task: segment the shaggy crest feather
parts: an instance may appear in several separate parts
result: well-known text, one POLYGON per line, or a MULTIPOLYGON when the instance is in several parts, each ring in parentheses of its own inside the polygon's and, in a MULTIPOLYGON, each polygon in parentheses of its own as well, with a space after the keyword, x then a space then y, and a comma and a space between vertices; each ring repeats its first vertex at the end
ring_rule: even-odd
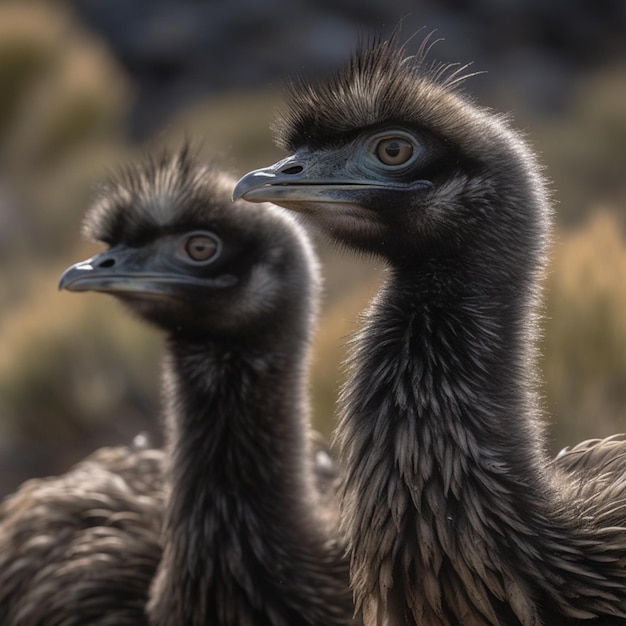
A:
MULTIPOLYGON (((277 144, 285 150, 292 151, 303 145, 316 148, 337 142, 338 138, 385 122, 397 122, 415 119, 426 125, 432 120, 435 131, 440 119, 440 100, 451 93, 463 102, 466 98, 457 87, 472 74, 465 74, 468 65, 438 63, 427 59, 430 49, 434 43, 427 37, 416 54, 406 57, 406 46, 398 45, 396 34, 389 41, 376 40, 363 42, 344 69, 326 81, 316 84, 297 79, 290 85, 285 104, 281 107, 273 126, 277 144)), ((463 107, 458 107, 452 114, 460 117, 455 123, 462 123, 463 107)), ((451 120, 444 120, 445 128, 449 133, 451 120)))
POLYGON ((215 163, 200 163, 191 145, 185 145, 177 152, 164 151, 158 156, 153 155, 140 165, 130 164, 120 169, 98 188, 95 200, 86 214, 82 230, 88 238, 109 244, 142 242, 168 228, 183 230, 192 225, 200 228, 211 223, 221 214, 225 214, 230 209, 219 202, 212 202, 213 196, 226 197, 232 185, 232 178, 215 163))

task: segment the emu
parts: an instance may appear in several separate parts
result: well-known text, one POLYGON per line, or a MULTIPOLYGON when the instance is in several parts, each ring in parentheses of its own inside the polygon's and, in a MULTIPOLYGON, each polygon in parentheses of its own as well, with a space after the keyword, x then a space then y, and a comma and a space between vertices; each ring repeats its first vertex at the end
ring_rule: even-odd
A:
POLYGON ((626 443, 621 437, 586 442, 551 461, 545 450, 543 418, 537 391, 536 351, 540 286, 549 244, 552 212, 545 180, 530 148, 502 117, 477 105, 459 89, 466 68, 433 64, 427 60, 428 41, 411 57, 396 36, 362 45, 345 69, 319 85, 295 81, 276 125, 278 143, 292 154, 274 165, 247 174, 238 182, 233 195, 252 201, 271 201, 298 213, 342 245, 386 260, 386 278, 353 341, 347 382, 342 390, 336 438, 346 473, 341 509, 351 560, 351 579, 358 608, 368 626, 555 626, 581 624, 618 625, 626 620, 626 443))
POLYGON ((299 226, 273 206, 257 211, 230 198, 233 180, 217 166, 201 164, 188 148, 124 170, 104 187, 86 217, 85 233, 109 246, 104 252, 67 269, 59 287, 73 292, 94 291, 114 295, 131 313, 165 333, 164 392, 166 451, 117 449, 100 450, 64 476, 29 481, 0 508, 0 616, 10 626, 138 625, 167 626, 220 625, 238 626, 351 625, 354 609, 348 583, 348 565, 332 514, 332 495, 322 494, 319 486, 331 492, 333 476, 325 462, 316 464, 310 435, 306 380, 309 346, 317 314, 320 277, 312 248, 299 226))

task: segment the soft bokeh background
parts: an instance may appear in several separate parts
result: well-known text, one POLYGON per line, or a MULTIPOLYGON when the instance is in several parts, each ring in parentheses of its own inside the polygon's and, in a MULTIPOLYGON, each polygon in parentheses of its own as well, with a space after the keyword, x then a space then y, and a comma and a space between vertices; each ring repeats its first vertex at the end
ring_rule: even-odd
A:
MULTIPOLYGON (((553 451, 584 438, 626 430, 626 111, 626 4, 619 0, 569 1, 343 0, 330 2, 263 0, 77 0, 65 2, 0 2, 0 496, 26 477, 61 471, 99 445, 129 441, 142 430, 159 443, 159 336, 126 315, 115 302, 101 295, 59 293, 55 286, 65 266, 92 254, 99 248, 80 239, 80 222, 95 185, 115 166, 163 145, 179 145, 185 135, 195 138, 207 155, 217 155, 238 174, 282 156, 272 144, 269 125, 289 74, 321 77, 342 64, 361 33, 388 32, 404 17, 403 32, 407 37, 423 26, 444 38, 432 55, 443 61, 473 62, 477 71, 487 70, 465 85, 481 104, 511 113, 516 126, 526 132, 554 183, 558 227, 552 265, 548 277, 542 354, 545 406, 551 420, 550 443, 553 451)), ((312 386, 316 428, 329 435, 346 337, 355 329, 357 315, 376 288, 380 267, 339 253, 319 241, 326 277, 324 314, 316 349, 312 386)))

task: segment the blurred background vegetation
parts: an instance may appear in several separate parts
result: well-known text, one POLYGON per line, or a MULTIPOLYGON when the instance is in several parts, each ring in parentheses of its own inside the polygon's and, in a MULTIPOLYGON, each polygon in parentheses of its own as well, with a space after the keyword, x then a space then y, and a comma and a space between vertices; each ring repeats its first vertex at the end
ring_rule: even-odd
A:
MULTIPOLYGON (((237 174, 279 158, 268 130, 287 75, 298 72, 317 77, 339 66, 353 47, 359 32, 387 31, 404 15, 407 37, 424 24, 446 38, 433 52, 440 60, 475 61, 476 70, 489 70, 465 86, 482 104, 512 112, 515 125, 526 132, 554 183, 557 219, 553 257, 547 280, 542 361, 545 407, 550 416, 552 450, 586 438, 626 430, 626 65, 623 37, 626 11, 621 2, 596 2, 591 15, 585 2, 547 3, 530 0, 508 3, 480 0, 470 8, 455 1, 338 2, 331 7, 299 0, 283 10, 280 2, 161 2, 77 0, 73 2, 4 2, 0 4, 0 496, 28 477, 60 471, 99 445, 126 442, 143 430, 158 444, 160 336, 128 317, 113 301, 100 295, 59 293, 56 288, 62 269, 100 249, 80 238, 80 223, 95 186, 119 163, 131 161, 161 145, 180 145, 184 136, 193 136, 206 155, 218 155, 237 174)), ((318 240, 326 277, 324 312, 316 345, 312 387, 316 428, 329 435, 345 343, 378 283, 381 267, 343 254, 318 240)))

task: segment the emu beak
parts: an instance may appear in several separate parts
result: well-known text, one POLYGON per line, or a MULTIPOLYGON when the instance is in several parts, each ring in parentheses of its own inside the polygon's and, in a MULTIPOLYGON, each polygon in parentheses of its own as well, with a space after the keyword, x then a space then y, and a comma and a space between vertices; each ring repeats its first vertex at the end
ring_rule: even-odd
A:
POLYGON ((157 271, 151 271, 147 268, 146 255, 139 249, 130 248, 123 246, 116 246, 91 258, 73 265, 66 270, 61 277, 57 288, 75 292, 94 291, 121 296, 125 295, 168 296, 174 282, 180 282, 180 278, 175 276, 169 276, 157 271))
POLYGON ((253 202, 269 201, 292 208, 293 203, 336 203, 359 204, 359 192, 381 187, 380 183, 359 180, 345 181, 336 178, 337 174, 325 161, 314 157, 313 155, 300 153, 289 157, 268 167, 255 170, 240 178, 233 191, 233 200, 241 198, 253 202), (327 167, 317 165, 321 163, 327 167))
POLYGON ((404 183, 365 177, 349 172, 341 153, 331 151, 318 153, 302 150, 270 166, 252 171, 242 177, 237 183, 233 191, 233 200, 241 198, 253 202, 272 202, 293 210, 309 212, 315 205, 344 204, 362 207, 366 205, 374 191, 407 191, 431 188, 431 181, 421 180, 404 183))

